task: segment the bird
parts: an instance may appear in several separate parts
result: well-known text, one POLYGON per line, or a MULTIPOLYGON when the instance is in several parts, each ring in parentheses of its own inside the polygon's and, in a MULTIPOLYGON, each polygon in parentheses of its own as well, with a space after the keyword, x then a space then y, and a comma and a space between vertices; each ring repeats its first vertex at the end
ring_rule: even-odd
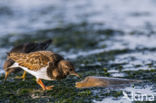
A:
MULTIPOLYGON (((52 42, 52 40, 50 39, 48 40, 44 40, 46 41, 36 43, 34 42, 30 42, 18 45, 12 48, 9 53, 14 53, 12 52, 19 53, 28 53, 36 51, 43 50, 47 49, 48 47, 52 42)), ((10 67, 13 63, 14 65, 14 60, 10 59, 7 55, 7 58, 4 63, 3 68, 5 72, 5 80, 4 78, 5 82, 9 74, 16 71, 16 72, 22 70, 20 67, 16 68, 7 68, 10 67)), ((22 76, 16 76, 16 78, 25 80, 26 75, 26 71, 25 70, 22 76)))
POLYGON ((65 78, 69 75, 74 75, 78 77, 80 77, 78 73, 75 72, 75 70, 74 66, 70 61, 66 60, 60 55, 51 51, 35 51, 37 52, 24 53, 20 53, 12 52, 8 54, 8 56, 11 60, 16 61, 13 64, 8 67, 9 68, 15 68, 19 67, 25 71, 36 77, 36 82, 40 85, 43 90, 50 90, 55 86, 45 86, 41 80, 47 80, 51 81, 56 80, 60 80, 65 78))

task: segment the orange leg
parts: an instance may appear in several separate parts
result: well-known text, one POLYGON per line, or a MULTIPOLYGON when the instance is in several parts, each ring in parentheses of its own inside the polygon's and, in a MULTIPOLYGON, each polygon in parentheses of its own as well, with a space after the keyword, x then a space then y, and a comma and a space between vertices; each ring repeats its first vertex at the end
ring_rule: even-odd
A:
POLYGON ((41 86, 43 90, 50 90, 55 86, 45 86, 41 80, 42 79, 37 79, 37 81, 36 79, 37 83, 41 86))
POLYGON ((23 79, 23 82, 25 80, 26 76, 26 71, 24 71, 22 76, 17 76, 14 78, 19 79, 23 79))
POLYGON ((9 72, 5 72, 5 76, 4 83, 6 81, 9 74, 9 72))

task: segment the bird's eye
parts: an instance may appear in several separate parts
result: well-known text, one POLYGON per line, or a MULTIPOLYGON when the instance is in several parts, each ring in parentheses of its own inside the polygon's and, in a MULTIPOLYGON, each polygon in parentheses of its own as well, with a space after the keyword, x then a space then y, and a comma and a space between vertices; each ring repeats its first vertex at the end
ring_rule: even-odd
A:
POLYGON ((73 69, 70 69, 71 72, 73 69))

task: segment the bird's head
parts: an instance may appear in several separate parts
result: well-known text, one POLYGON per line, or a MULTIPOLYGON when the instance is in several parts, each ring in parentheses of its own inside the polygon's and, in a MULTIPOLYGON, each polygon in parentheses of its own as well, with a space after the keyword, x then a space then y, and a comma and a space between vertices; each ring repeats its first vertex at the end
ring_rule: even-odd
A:
POLYGON ((74 67, 72 63, 66 60, 62 60, 60 61, 58 67, 59 65, 59 70, 60 68, 65 76, 70 75, 74 75, 78 77, 80 77, 79 74, 76 73, 74 67))

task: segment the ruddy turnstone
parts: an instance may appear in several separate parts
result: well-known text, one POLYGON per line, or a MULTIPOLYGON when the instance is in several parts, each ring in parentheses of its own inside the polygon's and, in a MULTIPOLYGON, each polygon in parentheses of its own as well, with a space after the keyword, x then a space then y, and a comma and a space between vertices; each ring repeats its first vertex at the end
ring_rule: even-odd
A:
POLYGON ((52 89, 53 86, 45 86, 41 80, 41 79, 48 80, 57 80, 61 79, 66 78, 67 75, 74 75, 78 77, 80 76, 75 72, 74 67, 72 63, 66 60, 64 60, 64 58, 58 54, 54 53, 50 51, 35 51, 37 52, 25 53, 16 53, 12 52, 8 54, 9 58, 16 62, 13 63, 15 64, 9 65, 11 66, 7 68, 15 68, 19 67, 23 69, 25 71, 31 74, 36 77, 36 79, 37 83, 41 86, 43 90, 48 90, 52 89))
MULTIPOLYGON (((48 40, 38 43, 27 43, 16 46, 14 48, 13 47, 9 53, 14 53, 12 52, 19 53, 28 53, 36 51, 43 50, 47 49, 50 44, 51 44, 52 40, 48 40)), ((3 67, 5 71, 5 80, 6 80, 9 74, 15 71, 17 71, 21 70, 20 67, 14 68, 10 68, 11 65, 14 64, 14 60, 13 60, 8 57, 7 58, 3 66, 3 67)), ((26 71, 24 71, 23 75, 19 77, 15 77, 17 78, 20 78, 24 80, 26 75, 26 71)))

